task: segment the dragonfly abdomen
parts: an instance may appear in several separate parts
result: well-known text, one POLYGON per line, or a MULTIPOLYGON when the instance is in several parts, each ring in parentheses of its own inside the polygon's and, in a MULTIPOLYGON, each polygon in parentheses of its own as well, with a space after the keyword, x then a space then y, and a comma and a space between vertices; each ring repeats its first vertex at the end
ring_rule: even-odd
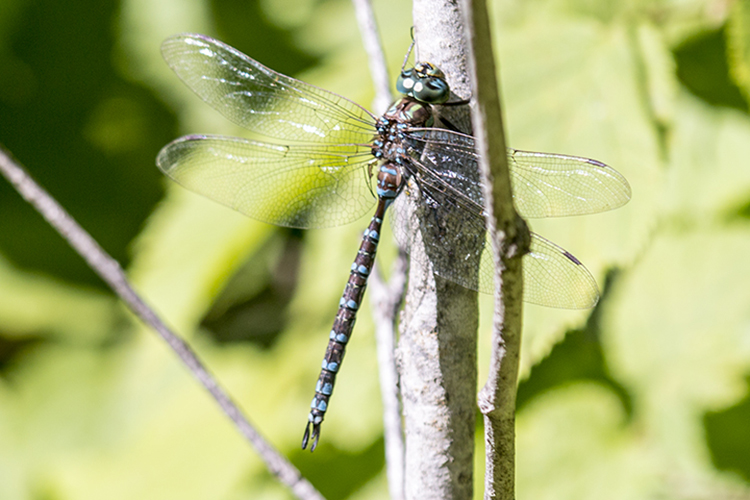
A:
POLYGON ((320 428, 334 387, 336 375, 339 370, 356 320, 356 316, 365 292, 368 278, 372 270, 379 240, 385 212, 393 198, 380 195, 378 201, 376 212, 363 236, 359 249, 351 268, 350 275, 341 298, 338 311, 332 328, 312 403, 301 447, 306 448, 311 438, 311 451, 315 450, 320 434, 320 428))

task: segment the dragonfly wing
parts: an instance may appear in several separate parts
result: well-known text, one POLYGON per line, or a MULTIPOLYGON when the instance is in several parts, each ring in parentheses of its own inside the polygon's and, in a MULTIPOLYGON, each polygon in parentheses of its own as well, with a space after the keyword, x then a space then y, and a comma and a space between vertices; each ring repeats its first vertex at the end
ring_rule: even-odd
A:
MULTIPOLYGON (((614 169, 598 161, 586 158, 554 154, 522 151, 508 148, 508 159, 515 206, 520 214, 527 218, 552 217, 590 214, 610 210, 623 205, 630 199, 631 189, 626 179, 614 169)), ((440 170, 456 170, 459 175, 445 174, 440 175, 481 206, 483 198, 478 176, 468 176, 462 173, 478 169, 473 137, 443 129, 419 129, 410 133, 410 140, 416 149, 429 151, 435 166, 440 170)))
MULTIPOLYGON (((435 134, 440 134, 437 129, 425 129, 426 134, 408 138, 410 161, 404 162, 404 168, 408 171, 410 182, 403 195, 397 198, 397 208, 394 212, 394 236, 403 246, 408 248, 410 235, 420 233, 425 244, 425 248, 435 274, 471 289, 479 290, 479 279, 477 272, 486 241, 485 230, 486 225, 482 201, 481 187, 472 141, 469 148, 461 149, 461 143, 455 149, 448 143, 442 143, 436 148, 432 148, 435 134)), ((469 137, 451 133, 450 137, 469 137)))
POLYGON ((375 117, 364 108, 343 97, 273 71, 237 50, 213 38, 197 34, 181 34, 168 38, 162 45, 162 55, 182 81, 206 102, 234 123, 265 136, 288 141, 315 143, 347 143, 364 144, 370 142, 374 134, 375 117))
POLYGON ((589 272, 581 262, 564 249, 535 233, 531 233, 531 244, 530 251, 523 259, 524 287, 524 301, 550 307, 570 309, 584 309, 594 307, 598 301, 599 293, 596 282, 589 272))
MULTIPOLYGON (((425 254, 410 251, 411 259, 424 259, 429 261, 435 274, 467 288, 475 290, 479 289, 479 278, 477 274, 485 243, 485 220, 461 208, 461 198, 455 198, 425 182, 416 182, 412 179, 395 201, 392 213, 392 224, 394 236, 403 248, 410 250, 412 237, 416 236, 425 242, 425 254)), ((421 262, 425 267, 429 263, 421 262)))
MULTIPOLYGON (((435 274, 467 288, 490 294, 494 293, 494 280, 495 268, 491 250, 491 242, 485 230, 483 218, 472 215, 453 200, 443 196, 444 191, 434 191, 423 183, 398 197, 396 201, 397 208, 394 212, 394 234, 398 241, 408 249, 408 233, 418 231, 426 245, 426 252, 435 274)), ((544 306, 569 309, 583 309, 592 307, 597 303, 599 294, 596 282, 584 265, 571 254, 562 248, 532 232, 530 251, 523 259, 524 285, 524 301, 544 306)))
POLYGON ((231 137, 195 135, 180 138, 163 147, 157 158, 157 166, 168 176, 185 187, 260 221, 288 227, 307 228, 336 226, 358 219, 373 206, 374 199, 366 166, 372 159, 369 147, 355 146, 292 145, 284 146, 231 137))
POLYGON ((522 151, 509 149, 508 156, 515 203, 519 213, 526 217, 552 217, 598 213, 619 207, 628 202, 631 196, 631 189, 626 179, 614 169, 598 161, 586 158, 554 154, 522 151))
MULTIPOLYGON (((428 230, 430 234, 424 237, 434 272, 465 287, 487 293, 494 293, 494 263, 491 256, 491 244, 486 235, 483 199, 472 137, 447 131, 436 131, 424 136, 427 140, 415 146, 409 166, 413 168, 412 177, 419 187, 406 192, 404 198, 411 198, 413 206, 422 206, 422 231, 428 230)), ((572 255, 552 242, 532 233, 530 253, 524 257, 524 276, 525 280, 524 301, 557 308, 592 308, 598 300, 598 290, 595 281, 586 268, 572 255)), ((399 228, 395 233, 399 241, 406 241, 399 228)), ((409 220, 406 230, 419 222, 409 220)))
MULTIPOLYGON (((567 309, 585 309, 594 307, 599 300, 599 292, 595 279, 578 259, 561 247, 532 232, 530 250, 523 258, 524 290, 524 301, 543 306, 567 309)), ((479 273, 479 291, 486 293, 494 293, 494 264, 491 253, 491 243, 488 237, 482 257, 479 273)))

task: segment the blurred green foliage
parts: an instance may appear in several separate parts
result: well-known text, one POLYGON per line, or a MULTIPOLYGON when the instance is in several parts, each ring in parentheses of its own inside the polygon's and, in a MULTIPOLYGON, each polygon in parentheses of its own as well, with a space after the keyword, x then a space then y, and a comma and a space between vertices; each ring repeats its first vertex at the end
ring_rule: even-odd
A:
MULTIPOLYGON (((634 200, 619 211, 588 217, 530 222, 536 231, 569 249, 589 267, 604 289, 603 299, 594 311, 559 311, 530 306, 526 309, 518 420, 518 497, 561 499, 673 498, 685 499, 750 498, 750 285, 750 164, 750 11, 746 3, 713 0, 596 2, 583 0, 500 1, 494 5, 495 33, 510 144, 517 148, 589 156, 613 165, 631 181, 634 200)), ((159 45, 168 35, 189 30, 216 36, 271 67, 368 105, 373 94, 351 7, 345 0, 233 2, 229 0, 99 1, 4 0, 0 6, 0 140, 128 271, 142 294, 190 343, 259 427, 330 498, 384 498, 382 429, 371 316, 364 306, 317 452, 311 456, 298 447, 325 343, 363 224, 301 233, 271 228, 166 183, 152 163, 160 147, 183 133, 243 134, 185 89, 160 58, 159 45)), ((223 499, 289 498, 167 348, 125 311, 78 258, 5 183, 0 183, 0 498, 223 499)), ((410 7, 395 0, 375 1, 392 72, 398 68, 409 39, 410 7)), ((480 381, 488 358, 489 299, 482 306, 480 381)), ((481 465, 478 460, 477 497, 481 496, 481 465)))

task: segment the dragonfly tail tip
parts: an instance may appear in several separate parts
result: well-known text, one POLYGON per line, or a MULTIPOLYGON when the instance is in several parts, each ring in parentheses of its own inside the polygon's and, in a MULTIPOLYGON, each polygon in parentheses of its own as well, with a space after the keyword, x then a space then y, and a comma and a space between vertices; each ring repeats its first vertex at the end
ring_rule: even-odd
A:
POLYGON ((305 429, 302 442, 302 450, 306 449, 311 437, 312 441, 310 444, 310 451, 313 452, 317 446, 319 440, 320 434, 320 424, 312 424, 312 433, 310 428, 312 423, 308 422, 305 429))

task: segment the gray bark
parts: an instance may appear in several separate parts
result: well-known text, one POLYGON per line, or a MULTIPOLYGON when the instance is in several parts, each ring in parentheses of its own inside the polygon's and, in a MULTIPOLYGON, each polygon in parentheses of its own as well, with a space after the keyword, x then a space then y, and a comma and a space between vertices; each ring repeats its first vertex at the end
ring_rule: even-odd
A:
MULTIPOLYGON (((405 490, 407 499, 472 499, 474 434, 477 380, 476 367, 476 339, 478 323, 478 310, 476 293, 453 283, 435 277, 427 260, 421 232, 417 230, 409 249, 411 257, 408 288, 400 325, 398 357, 400 363, 406 444, 405 490)), ((466 59, 461 16, 456 2, 440 2, 416 0, 413 9, 417 55, 419 60, 432 62, 444 71, 454 92, 465 99, 469 94, 466 75, 466 59)), ((452 119, 453 123, 468 123, 468 113, 463 120, 452 119)))

